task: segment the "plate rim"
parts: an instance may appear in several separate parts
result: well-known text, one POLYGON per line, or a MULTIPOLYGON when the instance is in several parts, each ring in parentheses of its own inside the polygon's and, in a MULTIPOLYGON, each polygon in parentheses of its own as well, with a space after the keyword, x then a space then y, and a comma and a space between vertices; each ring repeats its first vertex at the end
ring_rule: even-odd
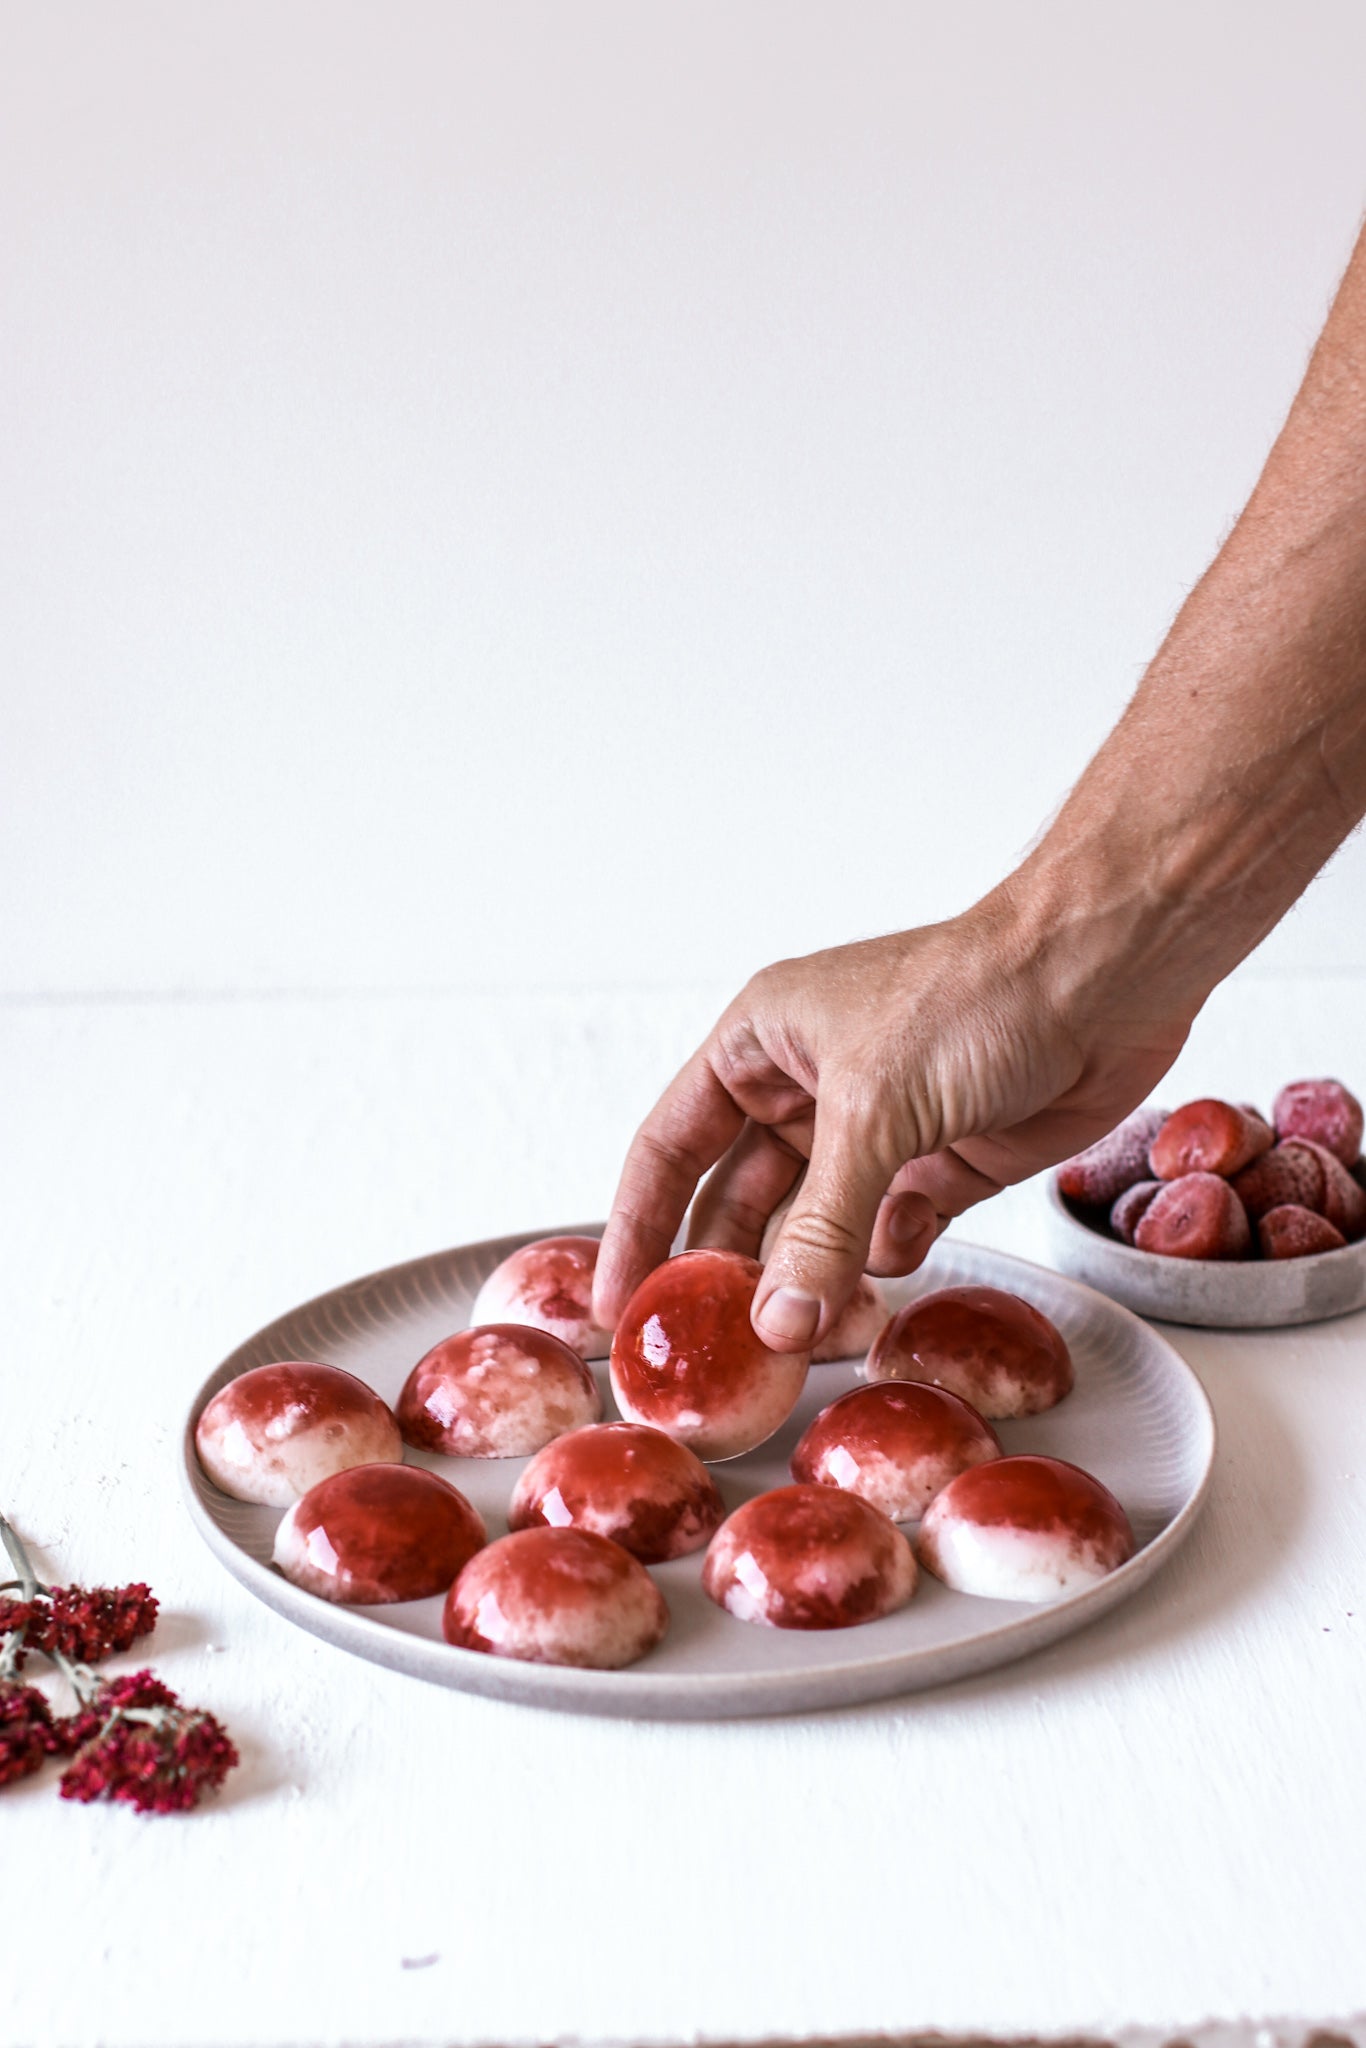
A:
POLYGON ((1021 1275, 1038 1274, 1097 1305, 1101 1313, 1133 1324, 1169 1358, 1203 1428, 1203 1459, 1195 1484, 1170 1522, 1126 1563, 1093 1585, 1038 1607, 1023 1605, 1019 1614, 958 1643, 888 1651, 851 1663, 777 1671, 651 1673, 637 1666, 616 1672, 535 1664, 458 1648, 389 1626, 370 1609, 348 1608, 307 1592, 249 1554, 213 1517, 201 1490, 217 1491, 199 1465, 194 1442, 198 1417, 213 1395, 240 1372, 239 1357, 284 1323, 360 1290, 401 1279, 458 1255, 506 1255, 546 1236, 602 1236, 600 1222, 505 1234, 451 1246, 357 1276, 293 1305, 246 1337, 205 1377, 192 1396, 181 1433, 178 1465, 181 1494, 199 1536, 232 1578, 279 1616, 340 1649, 427 1682, 512 1703, 620 1718, 719 1721, 852 1707, 938 1688, 1012 1662, 1084 1628, 1137 1592, 1166 1565, 1193 1528, 1207 1501, 1217 1456, 1218 1432, 1212 1403, 1197 1373, 1172 1342, 1142 1316, 1085 1282, 1011 1253, 954 1237, 953 1248, 981 1255, 1021 1275), (936 1675, 931 1668, 938 1657, 954 1666, 936 1675))

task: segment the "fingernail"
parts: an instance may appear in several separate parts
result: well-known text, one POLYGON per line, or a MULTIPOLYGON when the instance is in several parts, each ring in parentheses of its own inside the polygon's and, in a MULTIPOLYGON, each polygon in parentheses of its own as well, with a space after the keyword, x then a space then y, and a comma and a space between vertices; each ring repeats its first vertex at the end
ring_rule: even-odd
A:
POLYGON ((813 1340, 820 1321, 821 1301, 802 1291, 787 1287, 780 1287, 767 1297, 759 1312, 757 1326, 760 1334, 771 1340, 793 1344, 807 1344, 813 1340))

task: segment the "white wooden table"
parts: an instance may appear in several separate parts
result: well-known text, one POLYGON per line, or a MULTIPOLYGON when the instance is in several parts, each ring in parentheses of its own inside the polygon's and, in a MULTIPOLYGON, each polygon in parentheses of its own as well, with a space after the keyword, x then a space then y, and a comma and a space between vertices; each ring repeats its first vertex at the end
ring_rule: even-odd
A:
MULTIPOLYGON (((682 2042, 942 2033, 1299 2042, 1318 2025, 1366 2038, 1366 1702, 1366 1320, 1273 1335, 1173 1334, 1211 1392, 1222 1436, 1216 1481, 1203 1525, 1168 1574, 1114 1618, 1043 1656, 942 1693, 809 1719, 703 1726, 610 1724, 504 1708, 388 1675, 293 1631, 228 1580, 192 1532, 178 1496, 174 1459, 184 1404, 211 1364, 267 1317, 341 1278, 451 1241, 602 1212, 630 1126, 726 990, 502 1000, 467 997, 11 1004, 2 1011, 5 1305, 0 1498, 53 1575, 150 1579, 165 1605, 151 1654, 169 1681, 228 1721, 245 1760, 216 1806, 184 1821, 58 1803, 50 1776, 0 1796, 0 2028, 5 2046, 356 2043, 682 2042)), ((1302 1070, 1366 1078, 1366 990, 1246 978, 1213 1004, 1169 1089, 1259 1095, 1302 1070)), ((1021 1190, 975 1216, 965 1234, 1041 1257, 1036 1190, 1021 1190)))

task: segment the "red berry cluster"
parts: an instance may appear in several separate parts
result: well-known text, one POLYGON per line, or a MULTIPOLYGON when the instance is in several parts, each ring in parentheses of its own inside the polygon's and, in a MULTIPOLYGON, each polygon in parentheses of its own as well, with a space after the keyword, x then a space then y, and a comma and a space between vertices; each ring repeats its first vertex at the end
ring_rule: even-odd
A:
POLYGON ((240 1758, 217 1718, 187 1706, 149 1670, 112 1678, 97 1678, 89 1667, 127 1648, 154 1628, 159 1603, 143 1582, 119 1588, 45 1587, 37 1584, 22 1543, 1 1516, 0 1535, 19 1573, 19 1598, 0 1597, 0 1787, 30 1775, 56 1754, 70 1758, 60 1778, 61 1797, 82 1802, 107 1799, 128 1803, 140 1812, 182 1812, 195 1808, 206 1792, 217 1789, 240 1758), (43 1653, 65 1673, 78 1698, 75 1713, 56 1716, 44 1691, 16 1677, 30 1651, 43 1653))
POLYGON ((1363 1106, 1340 1082, 1325 1079, 1290 1083, 1277 1094, 1270 1120, 1251 1107, 1205 1097, 1170 1113, 1141 1109, 1105 1138, 1057 1169, 1059 1191, 1086 1210, 1099 1211, 1113 1234, 1142 1250, 1189 1259, 1295 1258, 1340 1248, 1366 1235, 1366 1166, 1361 1157, 1363 1106))

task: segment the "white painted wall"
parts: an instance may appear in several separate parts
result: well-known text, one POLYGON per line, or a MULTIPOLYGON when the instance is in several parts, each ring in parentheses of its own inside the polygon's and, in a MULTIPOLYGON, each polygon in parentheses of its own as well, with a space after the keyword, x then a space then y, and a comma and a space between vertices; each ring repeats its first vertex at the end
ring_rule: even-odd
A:
MULTIPOLYGON (((733 981, 770 956, 952 911, 993 881, 1026 842, 1104 730, 1246 492, 1298 378, 1366 196, 1366 12, 1351 0, 793 4, 795 0, 220 1, 188 7, 145 0, 0 9, 0 249, 4 250, 0 985, 12 991, 733 981)), ((1286 966, 1366 966, 1357 847, 1262 956, 1286 966)))

